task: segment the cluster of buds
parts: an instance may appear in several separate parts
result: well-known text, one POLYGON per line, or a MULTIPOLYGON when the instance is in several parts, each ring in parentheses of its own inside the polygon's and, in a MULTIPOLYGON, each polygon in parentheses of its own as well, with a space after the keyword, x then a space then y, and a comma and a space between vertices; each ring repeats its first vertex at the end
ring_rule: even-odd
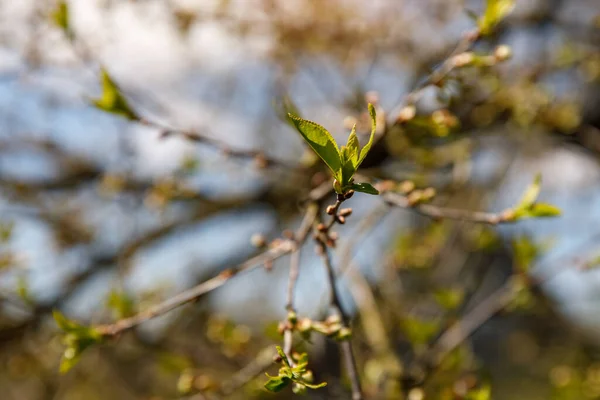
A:
POLYGON ((279 324, 278 330, 280 334, 287 330, 296 330, 307 340, 309 340, 312 332, 317 332, 339 341, 347 340, 351 337, 352 333, 350 328, 344 326, 343 322, 340 316, 336 315, 332 315, 323 321, 314 321, 308 318, 302 318, 298 319, 294 313, 290 312, 286 321, 279 324), (291 313, 294 314, 293 318, 289 318, 291 313))

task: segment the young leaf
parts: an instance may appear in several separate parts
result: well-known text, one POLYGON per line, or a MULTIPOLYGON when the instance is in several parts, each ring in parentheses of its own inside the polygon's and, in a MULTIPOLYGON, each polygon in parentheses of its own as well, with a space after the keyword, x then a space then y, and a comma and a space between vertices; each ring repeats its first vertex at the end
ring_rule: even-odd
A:
POLYGON ((59 328, 65 332, 63 340, 66 347, 61 360, 60 369, 60 373, 65 373, 73 367, 79 360, 83 351, 94 344, 102 341, 102 335, 93 328, 84 326, 68 319, 59 312, 55 310, 53 316, 59 328))
POLYGON ((479 18, 478 23, 479 28, 482 35, 486 35, 490 34, 494 27, 507 15, 511 12, 515 4, 515 0, 486 0, 486 8, 482 17, 479 18))
POLYGON ((529 208, 528 216, 533 217, 553 217, 561 215, 561 210, 557 207, 553 205, 545 203, 535 203, 529 208))
POLYGON ((523 196, 521 200, 516 208, 521 209, 530 208, 534 204, 538 197, 541 189, 541 174, 537 174, 535 178, 533 183, 528 187, 523 196))
POLYGON ((140 119, 130 106, 128 102, 121 92, 119 88, 104 68, 102 68, 101 72, 102 90, 102 94, 100 98, 92 100, 92 103, 98 108, 104 111, 122 116, 130 120, 138 120, 140 119))
POLYGON ((373 195, 378 195, 379 191, 372 186, 371 184, 367 183, 355 183, 351 185, 350 184, 350 189, 352 189, 356 191, 373 195))
POLYGON ((372 145, 376 131, 376 112, 374 106, 369 103, 368 108, 371 120, 371 132, 370 137, 368 142, 362 149, 357 163, 356 168, 361 164, 366 157, 372 145))
POLYGON ((341 185, 343 189, 349 185, 356 170, 354 162, 352 160, 353 154, 352 156, 351 151, 347 146, 342 146, 340 153, 342 162, 341 175, 341 185))
POLYGON ((322 126, 311 121, 302 119, 291 114, 288 114, 297 129, 309 145, 326 164, 332 172, 335 178, 341 181, 341 169, 342 165, 341 156, 337 144, 329 132, 322 126))
POLYGON ((291 381, 292 380, 284 376, 271 376, 267 375, 269 379, 264 385, 264 387, 268 390, 272 392, 278 392, 284 389, 291 381))
POLYGON ((352 165, 356 168, 358 167, 359 153, 359 142, 356 133, 356 125, 354 125, 348 138, 346 146, 348 149, 349 154, 348 159, 352 161, 352 165))

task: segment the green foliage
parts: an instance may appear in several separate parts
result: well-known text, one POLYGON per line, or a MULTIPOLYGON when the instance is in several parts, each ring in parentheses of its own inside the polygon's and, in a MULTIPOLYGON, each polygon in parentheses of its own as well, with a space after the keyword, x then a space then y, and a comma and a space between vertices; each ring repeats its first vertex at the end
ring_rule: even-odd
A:
POLYGON ((331 171, 335 179, 334 186, 337 193, 344 193, 350 190, 376 195, 380 193, 374 187, 367 183, 355 184, 353 181, 353 177, 360 165, 366 157, 372 145, 376 129, 376 113, 372 104, 368 104, 369 112, 371 119, 371 133, 368 143, 360 150, 359 143, 356 133, 356 127, 354 126, 348 138, 346 145, 339 148, 335 140, 332 136, 325 128, 318 124, 311 121, 300 118, 290 113, 288 115, 296 128, 305 140, 314 151, 325 163, 331 171))
POLYGON ((65 332, 63 340, 66 347, 61 360, 60 369, 60 373, 65 373, 71 369, 79 360, 83 351, 102 340, 102 335, 93 328, 81 325, 74 321, 68 319, 62 314, 55 310, 53 316, 59 328, 65 332))
POLYGON ((102 93, 100 98, 92 100, 92 104, 97 108, 106 112, 115 114, 126 118, 133 121, 139 121, 140 119, 133 110, 115 82, 103 67, 101 70, 101 77, 102 93))
POLYGON ((515 4, 515 0, 486 0, 486 8, 483 15, 477 20, 479 29, 482 35, 489 35, 493 30, 497 24, 511 12, 515 4))
POLYGON ((557 207, 553 205, 545 203, 540 203, 536 202, 540 192, 542 179, 541 174, 537 174, 532 184, 528 187, 519 203, 514 208, 509 220, 514 221, 529 218, 552 217, 558 216, 561 214, 561 210, 557 207))
POLYGON ((326 382, 318 384, 313 384, 313 376, 311 371, 307 369, 308 365, 308 357, 306 353, 299 354, 294 367, 280 346, 276 346, 278 354, 281 359, 282 365, 277 376, 266 375, 270 378, 264 385, 266 389, 272 392, 278 392, 282 390, 291 383, 293 383, 293 392, 297 394, 301 394, 305 392, 307 388, 316 389, 326 386, 326 382))

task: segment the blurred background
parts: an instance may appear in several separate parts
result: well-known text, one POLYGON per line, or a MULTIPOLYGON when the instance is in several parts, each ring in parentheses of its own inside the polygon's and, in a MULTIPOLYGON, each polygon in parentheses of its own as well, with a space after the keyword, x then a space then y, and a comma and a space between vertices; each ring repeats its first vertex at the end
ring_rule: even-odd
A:
MULTIPOLYGON (((375 101, 378 112, 377 142, 360 172, 374 180, 391 180, 437 190, 432 205, 495 212, 514 206, 539 172, 543 176, 540 200, 561 207, 562 216, 494 226, 423 217, 409 209, 387 206, 380 197, 357 194, 347 203, 355 210, 346 225, 336 228, 340 238, 332 260, 348 270, 340 279, 343 304, 353 318, 353 342, 367 399, 600 399, 600 245, 600 3, 596 0, 517 0, 514 10, 488 35, 468 43, 471 59, 439 77, 456 48, 477 25, 472 16, 484 13, 484 0, 67 0, 69 26, 57 26, 58 1, 0 0, 0 391, 2 399, 147 399, 290 398, 292 392, 266 393, 264 371, 275 373, 274 346, 282 342, 276 326, 284 317, 289 258, 236 277, 198 302, 157 318, 112 341, 86 351, 79 364, 63 376, 58 372, 63 345, 51 311, 55 309, 82 323, 107 323, 134 313, 205 280, 259 252, 258 239, 270 241, 300 224, 306 193, 328 179, 327 172, 281 115, 289 109, 328 128, 341 142, 355 121, 363 144, 368 130, 366 103, 375 101), (109 73, 138 114, 155 125, 139 124, 95 108, 90 101, 101 96, 101 67, 109 73), (230 152, 156 127, 191 130, 226 144, 230 152), (257 156, 235 157, 236 150, 257 156)), ((336 343, 317 336, 298 345, 309 353, 315 380, 329 385, 307 394, 316 399, 349 398, 336 343)), ((296 300, 299 315, 321 320, 326 315, 328 294, 324 270, 310 242, 303 248, 296 300)))

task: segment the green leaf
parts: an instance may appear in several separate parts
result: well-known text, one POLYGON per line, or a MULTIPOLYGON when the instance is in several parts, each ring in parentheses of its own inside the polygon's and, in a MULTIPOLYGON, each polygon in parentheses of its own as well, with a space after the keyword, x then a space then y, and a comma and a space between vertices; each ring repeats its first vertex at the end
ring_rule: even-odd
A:
POLYGON ((325 128, 318 124, 295 116, 291 114, 288 114, 297 129, 309 145, 325 163, 332 172, 335 178, 341 181, 341 174, 342 162, 340 153, 337 144, 329 132, 325 128))
POLYGON ((91 100, 92 102, 98 109, 124 117, 130 120, 140 120, 140 119, 130 106, 128 102, 121 92, 119 88, 104 68, 102 68, 101 71, 102 94, 100 98, 91 100))
POLYGON ((561 215, 561 209, 553 205, 545 203, 536 203, 530 207, 529 211, 528 216, 533 217, 553 217, 561 215))
POLYGON ((372 186, 371 184, 367 183, 354 183, 349 186, 349 188, 355 190, 355 191, 369 194, 374 195, 378 195, 379 191, 372 186))
POLYGON ((356 167, 357 169, 366 157, 372 145, 376 131, 376 113, 375 109, 373 105, 369 103, 368 108, 371 120, 371 134, 368 143, 361 149, 360 156, 357 163, 356 167))
POLYGON ((273 377, 268 375, 269 379, 264 385, 264 387, 268 390, 272 392, 278 392, 282 390, 290 383, 291 383, 291 379, 288 378, 284 376, 277 376, 273 377))
POLYGON ((478 20, 478 25, 482 35, 486 35, 490 34, 495 26, 507 15, 511 12, 515 4, 515 0, 486 0, 486 8, 483 15, 478 20))

